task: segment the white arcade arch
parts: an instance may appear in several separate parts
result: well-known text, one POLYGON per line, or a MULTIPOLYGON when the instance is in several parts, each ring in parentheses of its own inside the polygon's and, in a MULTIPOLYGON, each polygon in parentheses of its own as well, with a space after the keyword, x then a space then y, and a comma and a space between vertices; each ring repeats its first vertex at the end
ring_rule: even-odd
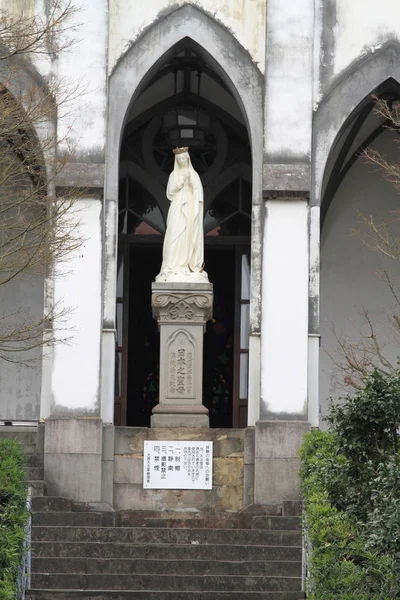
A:
MULTIPOLYGON (((230 90, 240 106, 248 128, 252 155, 253 222, 252 245, 252 277, 250 327, 250 355, 252 351, 252 344, 259 344, 261 294, 260 264, 261 260, 261 229, 258 223, 262 202, 262 150, 263 146, 262 109, 263 77, 248 53, 227 30, 204 12, 190 5, 186 5, 177 9, 159 22, 155 22, 127 51, 117 64, 110 77, 109 85, 108 122, 104 211, 103 312, 102 361, 102 417, 105 422, 113 422, 114 357, 117 233, 119 154, 122 133, 129 110, 146 83, 154 74, 166 53, 183 39, 190 38, 199 54, 203 54, 210 65, 219 75, 230 90)), ((254 423, 258 414, 258 398, 249 397, 249 425, 254 423)), ((259 372, 252 376, 259 379, 259 372)))

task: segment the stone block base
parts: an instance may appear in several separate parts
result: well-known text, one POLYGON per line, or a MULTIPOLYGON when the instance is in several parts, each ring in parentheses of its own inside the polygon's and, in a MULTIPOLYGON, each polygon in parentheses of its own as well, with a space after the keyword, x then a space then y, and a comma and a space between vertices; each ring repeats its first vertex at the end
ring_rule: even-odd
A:
POLYGON ((91 418, 50 418, 45 421, 44 442, 44 478, 48 495, 65 497, 75 501, 90 502, 100 502, 102 490, 102 432, 103 427, 101 419, 91 418))
POLYGON ((285 501, 297 501, 300 496, 298 474, 300 463, 298 452, 303 440, 304 434, 310 431, 310 423, 303 421, 257 421, 255 432, 255 460, 254 483, 254 503, 259 504, 281 504, 285 501))
POLYGON ((225 429, 187 428, 180 427, 168 428, 143 428, 115 427, 114 509, 118 511, 123 510, 165 511, 195 513, 206 511, 235 513, 243 510, 244 486, 244 430, 225 429), (163 490, 143 489, 143 444, 144 440, 168 440, 213 441, 213 490, 163 490))
POLYGON ((184 406, 180 405, 160 404, 155 406, 151 418, 151 427, 209 427, 208 409, 201 405, 188 405, 184 406))
POLYGON ((195 407, 186 413, 167 412, 165 405, 155 411, 152 428, 118 427, 103 424, 100 418, 47 418, 44 428, 44 476, 48 495, 65 497, 77 502, 92 503, 106 502, 117 510, 174 511, 200 512, 205 511, 228 512, 238 512, 251 505, 283 505, 285 501, 297 501, 299 497, 298 469, 299 465, 298 451, 305 433, 311 429, 309 423, 302 421, 258 421, 255 428, 239 429, 208 429, 208 415, 205 407, 195 407), (213 490, 143 490, 143 448, 145 440, 213 441, 213 490), (174 427, 170 426, 168 419, 173 419, 174 427), (154 427, 154 421, 163 425, 154 427))
POLYGON ((204 415, 186 415, 182 414, 178 415, 172 414, 157 414, 151 416, 151 427, 186 427, 190 428, 195 427, 209 427, 209 420, 208 416, 204 415))
POLYGON ((255 466, 255 493, 256 503, 263 504, 282 504, 284 500, 298 500, 300 496, 298 473, 300 465, 299 458, 293 458, 273 459, 257 459, 255 466))

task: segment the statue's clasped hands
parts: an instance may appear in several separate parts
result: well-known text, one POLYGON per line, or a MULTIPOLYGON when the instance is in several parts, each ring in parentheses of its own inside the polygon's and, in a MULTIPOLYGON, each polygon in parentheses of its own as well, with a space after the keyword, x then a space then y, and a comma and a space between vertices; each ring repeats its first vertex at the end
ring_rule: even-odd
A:
POLYGON ((190 185, 192 188, 192 181, 190 173, 188 172, 180 178, 179 184, 179 188, 177 189, 182 189, 182 188, 186 183, 190 185))

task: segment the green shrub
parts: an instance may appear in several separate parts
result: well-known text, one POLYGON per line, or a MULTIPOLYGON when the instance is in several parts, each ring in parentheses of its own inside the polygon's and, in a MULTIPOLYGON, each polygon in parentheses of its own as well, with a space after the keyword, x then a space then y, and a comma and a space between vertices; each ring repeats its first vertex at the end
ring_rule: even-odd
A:
POLYGON ((383 494, 392 497, 393 492, 400 499, 400 461, 398 432, 400 428, 400 376, 385 375, 376 370, 367 381, 365 387, 353 396, 346 396, 342 404, 332 406, 327 419, 331 431, 336 437, 339 451, 343 458, 340 469, 336 473, 337 477, 332 479, 329 495, 332 503, 340 509, 350 512, 356 520, 365 523, 369 520, 371 512, 378 511, 382 503, 383 494), (340 480, 340 489, 336 486, 340 480))
POLYGON ((15 600, 17 593, 17 583, 18 571, 22 556, 25 533, 25 526, 28 515, 26 508, 26 497, 27 493, 26 480, 24 472, 24 458, 21 446, 16 440, 8 438, 0 439, 0 600, 15 600))
POLYGON ((328 418, 330 432, 314 431, 307 435, 301 450, 301 479, 305 509, 305 524, 312 549, 309 559, 309 599, 316 600, 391 600, 400 597, 400 588, 397 567, 400 556, 400 458, 398 444, 398 431, 400 424, 400 379, 374 372, 364 388, 352 397, 346 397, 341 405, 332 407, 328 418))

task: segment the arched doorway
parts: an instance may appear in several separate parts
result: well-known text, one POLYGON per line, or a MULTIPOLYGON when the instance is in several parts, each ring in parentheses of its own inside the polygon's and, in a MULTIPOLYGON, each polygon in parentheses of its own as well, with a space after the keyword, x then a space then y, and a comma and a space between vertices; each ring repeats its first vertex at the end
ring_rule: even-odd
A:
POLYGON ((168 204, 165 194, 166 183, 173 166, 172 148, 178 145, 189 145, 193 164, 202 179, 205 198, 204 220, 206 269, 214 286, 214 320, 208 324, 205 339, 203 392, 204 402, 209 409, 211 427, 243 427, 247 425, 251 214, 252 203, 251 154, 247 130, 240 108, 224 82, 210 65, 201 50, 189 39, 184 39, 167 53, 129 111, 122 139, 120 158, 118 220, 117 304, 116 324, 117 334, 115 392, 115 424, 149 426, 151 410, 158 400, 158 368, 159 346, 157 325, 151 314, 151 284, 159 270, 168 204))
POLYGON ((386 271, 396 284, 400 275, 400 266, 398 262, 385 258, 384 254, 374 250, 373 237, 363 219, 371 217, 376 225, 385 222, 396 237, 399 223, 394 214, 398 209, 398 192, 384 177, 382 172, 363 158, 362 151, 367 148, 374 150, 385 156, 389 162, 398 162, 397 133, 388 129, 388 121, 374 110, 375 96, 383 99, 393 108, 400 102, 400 86, 395 80, 389 79, 376 89, 353 111, 336 140, 327 163, 323 185, 323 201, 321 207, 321 296, 320 321, 321 343, 320 372, 320 412, 325 415, 331 397, 337 397, 353 389, 352 381, 357 382, 357 369, 348 368, 344 350, 352 348, 354 365, 365 363, 378 364, 379 358, 377 354, 366 352, 364 356, 362 348, 369 345, 368 338, 371 334, 368 323, 370 319, 384 356, 395 365, 398 358, 398 344, 390 327, 388 316, 398 312, 398 302, 379 274, 386 271))

